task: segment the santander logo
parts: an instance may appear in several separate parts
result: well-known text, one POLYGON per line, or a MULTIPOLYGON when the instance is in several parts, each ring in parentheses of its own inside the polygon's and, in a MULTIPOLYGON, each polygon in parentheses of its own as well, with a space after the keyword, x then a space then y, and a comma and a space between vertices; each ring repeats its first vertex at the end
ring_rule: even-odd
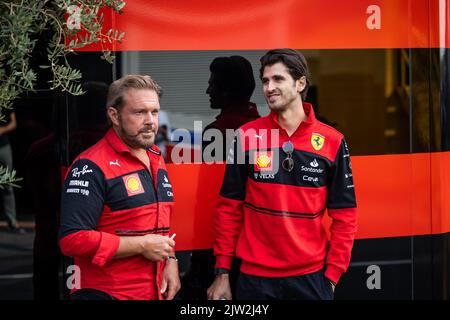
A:
POLYGON ((314 159, 310 164, 311 166, 315 168, 319 166, 319 165, 316 159, 314 159))

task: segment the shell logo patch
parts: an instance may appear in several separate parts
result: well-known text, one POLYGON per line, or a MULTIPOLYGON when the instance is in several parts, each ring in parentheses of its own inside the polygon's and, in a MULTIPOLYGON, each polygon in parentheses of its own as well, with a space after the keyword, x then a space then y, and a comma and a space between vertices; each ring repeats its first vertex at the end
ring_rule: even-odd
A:
POLYGON ((129 196, 133 196, 139 194, 141 194, 145 192, 138 174, 134 173, 135 174, 128 175, 123 177, 123 179, 128 195, 129 196))
POLYGON ((311 143, 313 148, 318 151, 318 150, 322 149, 323 146, 325 142, 325 137, 321 135, 316 133, 312 133, 311 139, 311 143))
POLYGON ((270 152, 255 152, 254 157, 255 161, 254 168, 255 171, 271 171, 273 166, 272 159, 272 153, 270 152))

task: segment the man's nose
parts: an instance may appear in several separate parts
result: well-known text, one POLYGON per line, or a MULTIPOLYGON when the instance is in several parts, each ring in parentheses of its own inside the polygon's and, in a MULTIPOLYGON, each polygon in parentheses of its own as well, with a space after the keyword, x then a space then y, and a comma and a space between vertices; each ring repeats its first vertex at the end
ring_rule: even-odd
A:
POLYGON ((155 122, 155 116, 151 113, 153 112, 147 112, 145 118, 144 116, 144 120, 145 124, 154 124, 155 122))
POLYGON ((266 90, 269 92, 273 92, 271 91, 275 90, 275 85, 273 81, 268 81, 266 84, 266 90))

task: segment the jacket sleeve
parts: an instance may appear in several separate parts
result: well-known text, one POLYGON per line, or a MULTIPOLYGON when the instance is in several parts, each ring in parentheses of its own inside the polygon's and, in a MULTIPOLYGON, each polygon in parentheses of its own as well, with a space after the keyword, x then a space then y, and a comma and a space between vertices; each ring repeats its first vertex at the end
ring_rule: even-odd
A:
POLYGON ((214 222, 214 234, 215 238, 214 245, 214 253, 216 257, 216 268, 230 269, 233 257, 235 256, 235 251, 243 220, 243 208, 248 172, 245 153, 241 146, 240 137, 239 132, 235 137, 233 144, 228 153, 226 167, 223 181, 215 213, 214 222))
POLYGON ((119 246, 120 240, 119 236, 95 230, 103 210, 105 195, 105 186, 104 175, 100 168, 92 161, 85 159, 79 159, 73 164, 66 177, 62 191, 61 202, 61 223, 59 232, 60 244, 61 249, 64 255, 75 257, 81 257, 91 259, 92 263, 101 266, 111 259, 115 254, 119 246))
POLYGON ((330 229, 330 238, 329 249, 326 261, 326 267, 325 276, 336 284, 339 280, 341 275, 347 270, 350 260, 355 235, 357 228, 357 220, 356 199, 354 189, 353 177, 348 147, 344 139, 342 139, 336 157, 335 161, 328 177, 329 181, 328 186, 327 207, 329 216, 333 219, 330 229))

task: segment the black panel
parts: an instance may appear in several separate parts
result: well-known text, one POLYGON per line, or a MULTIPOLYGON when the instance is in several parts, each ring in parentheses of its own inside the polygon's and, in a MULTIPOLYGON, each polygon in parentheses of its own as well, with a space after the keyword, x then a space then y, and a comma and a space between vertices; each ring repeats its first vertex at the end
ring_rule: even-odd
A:
POLYGON ((447 47, 446 49, 439 49, 443 51, 440 61, 441 78, 440 85, 440 109, 442 118, 440 123, 436 118, 434 122, 436 126, 441 125, 441 143, 442 151, 450 151, 450 51, 447 47))
POLYGON ((168 178, 167 170, 159 169, 157 175, 157 186, 158 190, 157 195, 159 203, 160 202, 173 202, 173 193, 172 186, 168 178))
POLYGON ((141 170, 136 172, 131 172, 115 178, 106 181, 107 189, 106 194, 107 196, 106 203, 110 208, 113 211, 135 208, 157 202, 152 180, 148 172, 144 170, 141 170), (124 179, 134 173, 138 174, 143 191, 133 195, 126 188, 124 179))
POLYGON ((412 299, 412 260, 411 245, 412 241, 411 237, 400 237, 398 238, 388 238, 356 240, 354 244, 350 265, 346 273, 342 276, 335 295, 336 299, 412 299), (376 284, 375 278, 378 271, 380 276, 379 288, 374 285, 376 284), (368 282, 373 285, 368 287, 368 282))
POLYGON ((375 287, 368 287, 367 282, 374 284, 371 277, 375 276, 375 272, 371 270, 369 265, 350 267, 346 274, 343 275, 338 286, 336 288, 335 295, 335 299, 339 300, 354 299, 397 299, 408 300, 412 298, 411 291, 411 264, 406 263, 402 264, 395 263, 393 264, 379 265, 380 283, 379 289, 375 287))
POLYGON ((411 110, 411 152, 432 152, 449 150, 448 145, 449 125, 448 121, 449 101, 449 94, 448 49, 441 49, 431 48, 429 49, 409 49, 411 88, 410 96, 411 110))
POLYGON ((412 243, 411 237, 397 237, 395 238, 388 238, 366 239, 357 240, 355 241, 352 253, 352 262, 366 261, 399 260, 411 259, 411 247, 412 243))
POLYGON ((414 299, 449 299, 450 281, 449 277, 450 271, 449 259, 450 255, 450 233, 445 234, 428 236, 420 236, 414 237, 414 299))
MULTIPOLYGON (((327 170, 330 170, 331 162, 327 159, 319 155, 304 151, 295 150, 292 155, 294 162, 294 166, 291 172, 289 172, 282 168, 282 163, 287 156, 280 148, 276 148, 272 149, 272 161, 278 161, 278 166, 273 165, 274 172, 268 171, 256 171, 254 166, 250 164, 249 179, 263 183, 271 183, 304 187, 319 187, 327 185, 327 170)), ((249 151, 246 158, 250 159, 251 164, 255 162, 254 151, 249 151)))

